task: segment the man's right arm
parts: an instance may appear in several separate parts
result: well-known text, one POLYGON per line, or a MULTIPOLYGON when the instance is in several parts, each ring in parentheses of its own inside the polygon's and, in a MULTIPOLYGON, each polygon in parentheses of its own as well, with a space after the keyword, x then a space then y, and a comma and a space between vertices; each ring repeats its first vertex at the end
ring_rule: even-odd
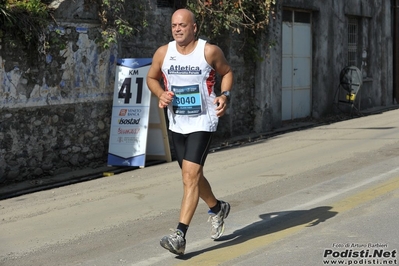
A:
POLYGON ((160 84, 160 80, 162 76, 162 72, 161 68, 163 63, 163 59, 165 55, 166 52, 162 51, 165 50, 163 45, 162 47, 158 48, 154 55, 152 59, 152 63, 149 70, 147 74, 147 78, 146 79, 147 85, 153 94, 157 96, 159 98, 163 91, 164 91, 161 86, 160 84))
POLYGON ((161 69, 163 62, 167 49, 167 44, 157 49, 153 57, 151 66, 147 74, 146 82, 148 87, 153 94, 159 99, 159 107, 162 108, 166 107, 173 99, 173 93, 167 92, 161 87, 160 82, 162 75, 162 71, 161 69))

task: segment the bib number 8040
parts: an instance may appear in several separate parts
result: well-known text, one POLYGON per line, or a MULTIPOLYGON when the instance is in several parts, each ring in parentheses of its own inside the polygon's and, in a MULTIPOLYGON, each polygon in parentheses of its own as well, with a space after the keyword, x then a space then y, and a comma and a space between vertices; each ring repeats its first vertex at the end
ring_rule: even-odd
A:
POLYGON ((193 97, 176 97, 176 104, 179 105, 194 105, 196 102, 196 98, 192 96, 193 97))

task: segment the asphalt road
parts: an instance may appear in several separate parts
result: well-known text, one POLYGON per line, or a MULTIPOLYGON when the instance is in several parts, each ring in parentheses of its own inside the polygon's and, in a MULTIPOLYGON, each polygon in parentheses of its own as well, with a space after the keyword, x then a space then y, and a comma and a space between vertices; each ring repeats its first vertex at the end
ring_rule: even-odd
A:
POLYGON ((180 173, 176 162, 162 164, 85 182, 24 195, 0 201, 0 265, 208 265, 334 265, 390 265, 397 265, 397 251, 399 247, 399 221, 398 217, 399 191, 399 109, 378 114, 280 135, 253 143, 212 153, 208 156, 205 173, 217 197, 230 202, 232 209, 226 221, 225 235, 217 241, 210 240, 207 207, 201 201, 188 232, 186 255, 179 258, 159 246, 159 239, 177 225, 178 214, 182 191, 180 173))

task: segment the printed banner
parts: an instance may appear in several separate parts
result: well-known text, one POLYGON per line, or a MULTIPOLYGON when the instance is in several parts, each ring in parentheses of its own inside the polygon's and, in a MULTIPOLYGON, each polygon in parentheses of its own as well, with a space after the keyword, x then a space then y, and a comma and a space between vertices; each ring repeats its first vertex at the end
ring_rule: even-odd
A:
POLYGON ((114 92, 109 145, 108 158, 108 165, 115 166, 134 166, 145 167, 146 153, 150 109, 151 93, 146 84, 146 76, 152 62, 152 58, 130 58, 128 59, 122 59, 118 60, 115 76, 115 85, 114 92))

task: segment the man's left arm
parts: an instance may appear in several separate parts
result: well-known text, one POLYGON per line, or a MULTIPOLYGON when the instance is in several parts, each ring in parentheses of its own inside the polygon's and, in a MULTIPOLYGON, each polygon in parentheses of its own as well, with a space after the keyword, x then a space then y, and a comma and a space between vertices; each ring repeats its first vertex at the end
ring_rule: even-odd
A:
MULTIPOLYGON (((228 91, 229 92, 231 91, 233 84, 233 73, 231 68, 225 57, 223 52, 218 46, 214 45, 208 45, 208 53, 211 65, 215 70, 221 77, 221 93, 228 91)), ((228 100, 227 96, 222 94, 215 98, 214 102, 217 106, 216 109, 218 118, 219 117, 223 116, 227 108, 228 100)))

